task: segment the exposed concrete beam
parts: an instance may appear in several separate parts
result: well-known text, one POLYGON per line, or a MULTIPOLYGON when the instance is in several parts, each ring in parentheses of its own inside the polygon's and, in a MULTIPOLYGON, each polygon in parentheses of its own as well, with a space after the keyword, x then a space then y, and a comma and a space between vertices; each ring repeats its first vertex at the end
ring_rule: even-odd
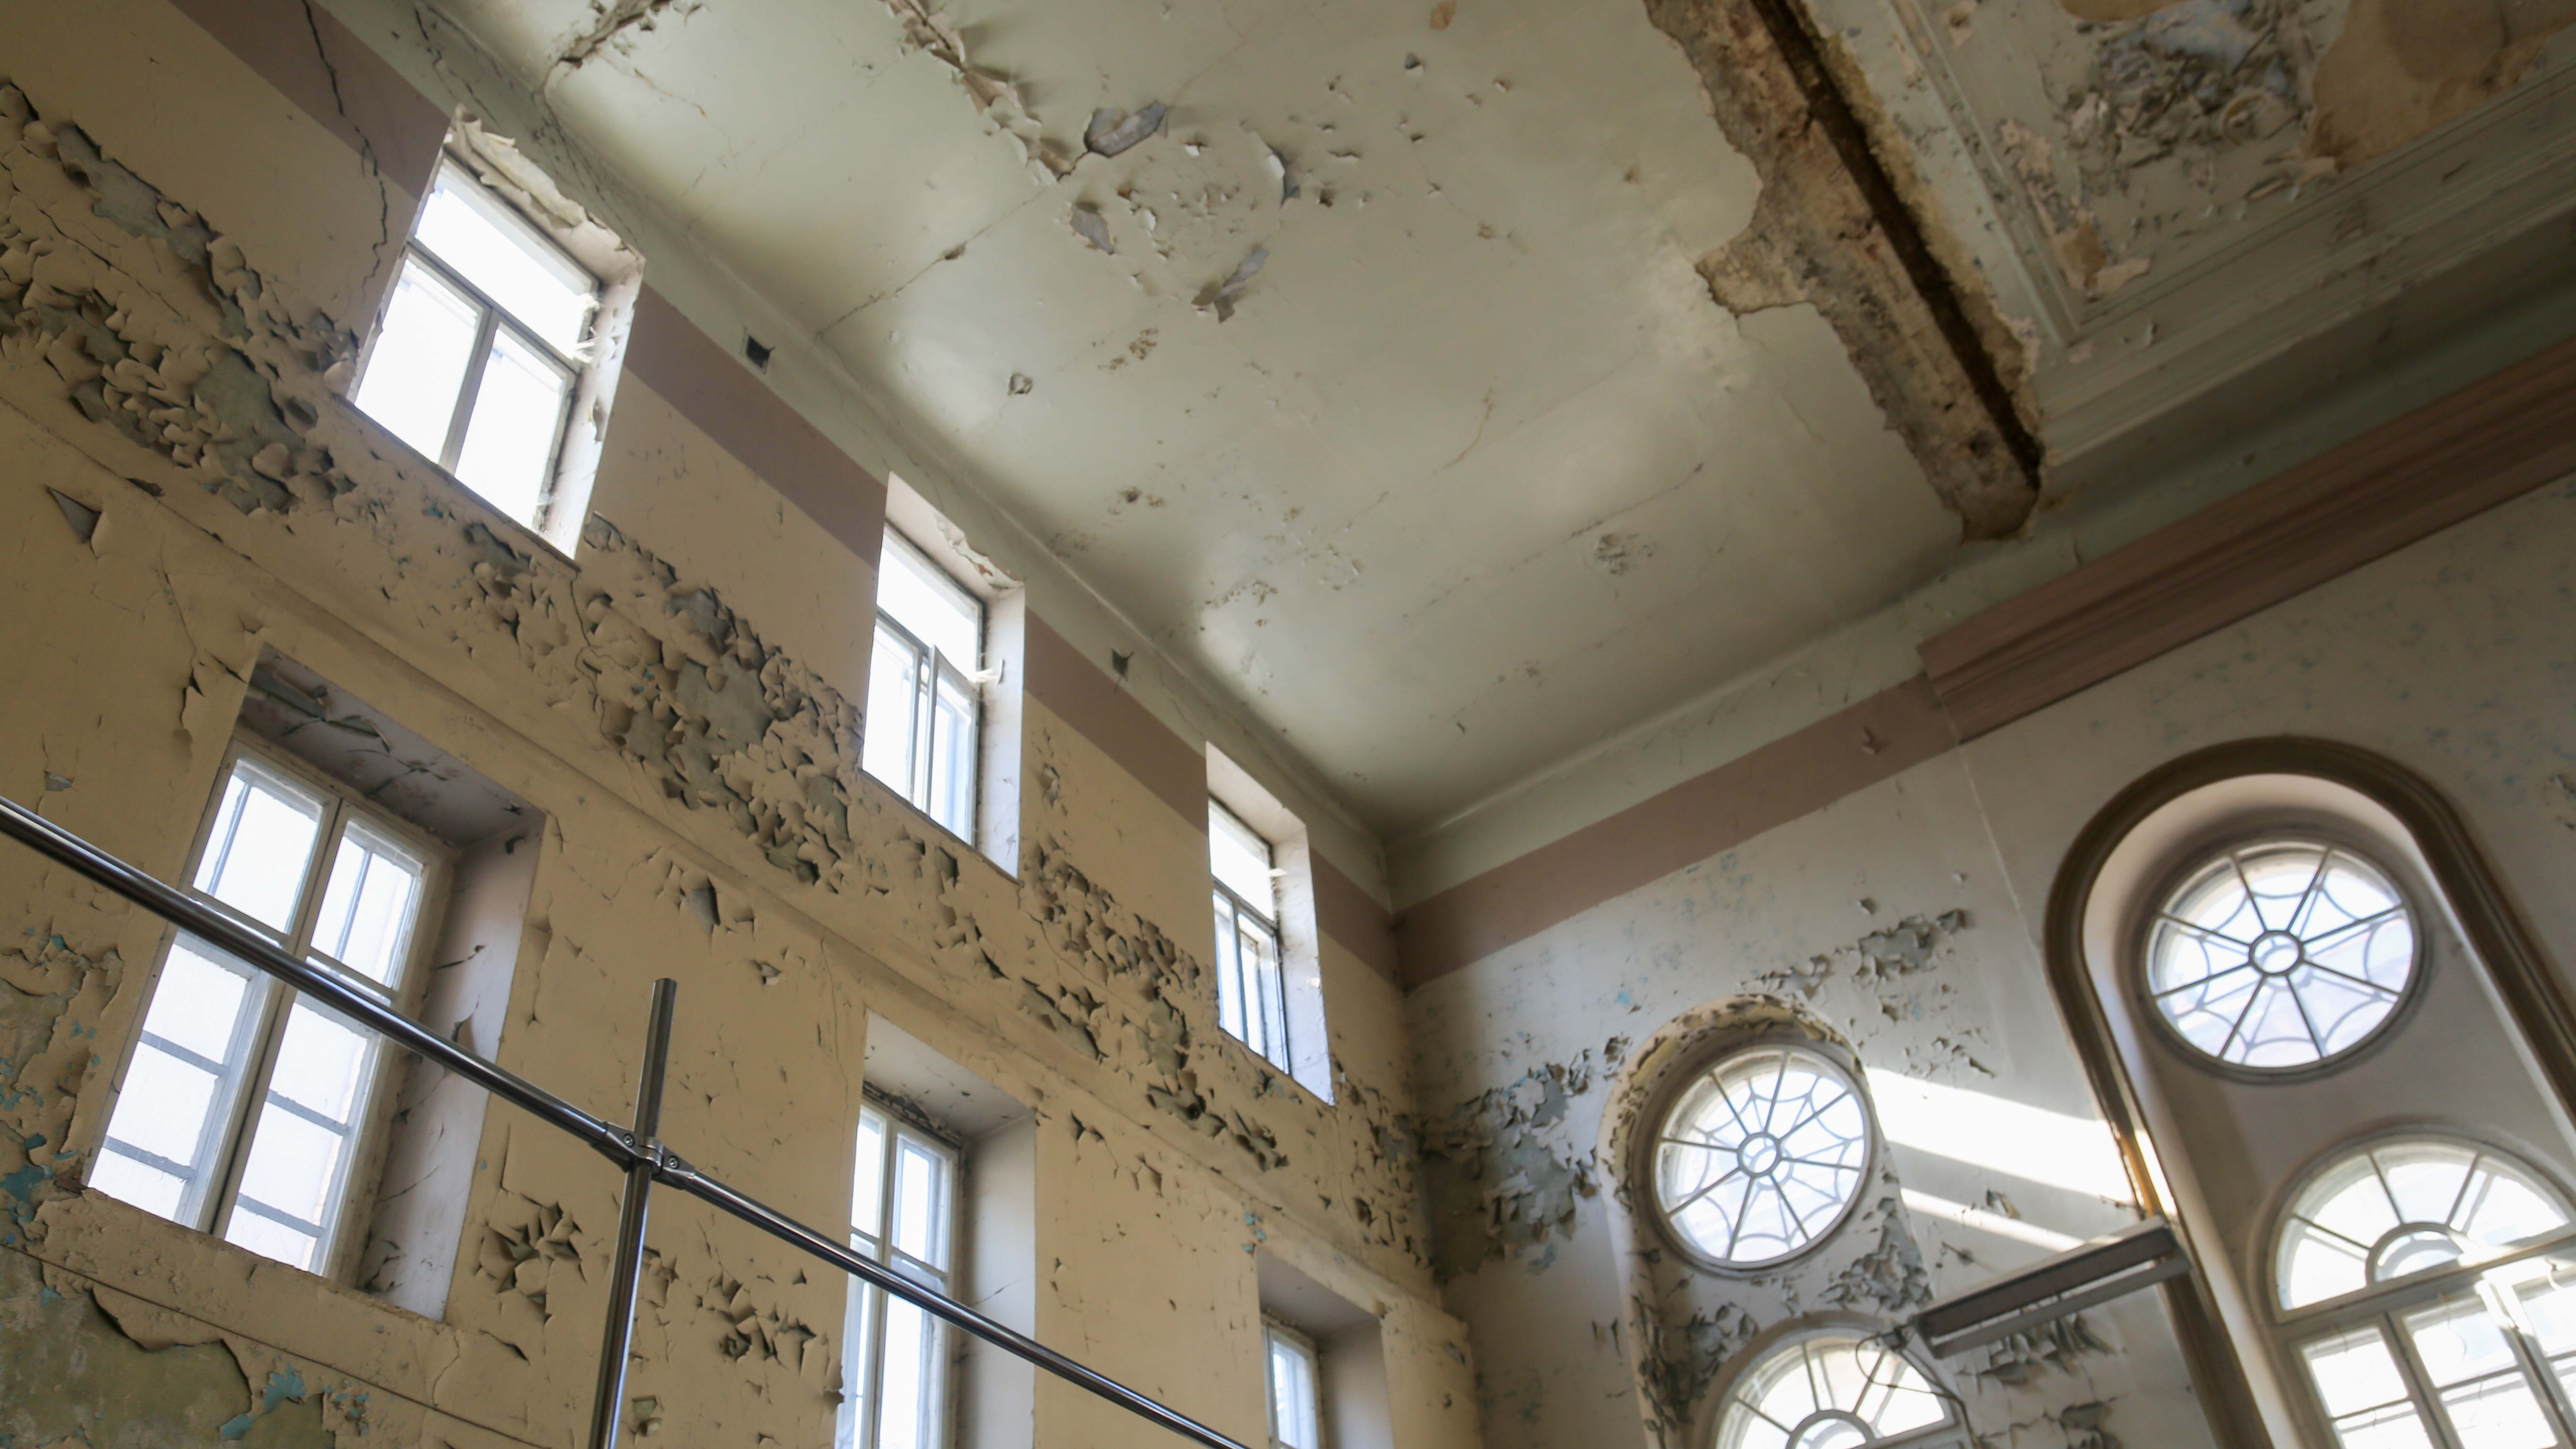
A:
POLYGON ((1717 302, 1735 312, 1812 302, 1836 329, 1867 385, 1971 540, 2007 536, 2019 531, 2038 501, 2045 452, 2015 389, 2023 369, 2020 348, 1980 288, 1959 283, 1958 253, 1906 197, 1918 193, 1906 160, 1876 145, 1865 88, 1814 34, 1793 0, 1645 0, 1650 20, 1680 44, 1700 74, 1712 113, 1729 140, 1753 161, 1764 186, 1753 222, 1741 236, 1699 263, 1717 302))

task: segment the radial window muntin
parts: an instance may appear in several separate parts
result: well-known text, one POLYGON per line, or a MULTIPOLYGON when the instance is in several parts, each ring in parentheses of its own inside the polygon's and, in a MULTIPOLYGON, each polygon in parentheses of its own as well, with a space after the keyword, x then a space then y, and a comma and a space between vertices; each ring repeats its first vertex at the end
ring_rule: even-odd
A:
POLYGON ((1948 1398, 1906 1356, 1881 1346, 1860 1328, 1829 1327, 1806 1330, 1760 1351, 1729 1388, 1718 1415, 1715 1449, 1854 1449, 1951 1441, 1941 1437, 1959 1422, 1948 1398))
POLYGON ((2163 900, 2147 925, 2143 991, 2164 1026, 2193 1056, 2221 1066, 2266 1075, 2312 1070, 2346 1056, 2376 1037, 2395 1016, 2419 975, 2420 940, 2411 906, 2387 872, 2348 847, 2308 837, 2276 837, 2233 845, 2203 858, 2163 900))
POLYGON ((1872 1123, 1851 1073, 1822 1051, 1801 1043, 1769 1043, 1733 1050, 1707 1064, 1676 1093, 1658 1128, 1650 1167, 1660 1217, 1679 1247, 1709 1267, 1742 1271, 1781 1262, 1811 1249, 1842 1222, 1858 1199, 1871 1151, 1872 1123))

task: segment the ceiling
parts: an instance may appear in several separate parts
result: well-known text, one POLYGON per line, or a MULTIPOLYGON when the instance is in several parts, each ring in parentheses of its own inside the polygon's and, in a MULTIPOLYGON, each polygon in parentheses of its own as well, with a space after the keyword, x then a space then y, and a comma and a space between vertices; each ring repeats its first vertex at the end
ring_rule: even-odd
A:
MULTIPOLYGON (((875 400, 1170 652, 1266 722, 1370 826, 1417 829, 1864 614, 1938 574, 1962 536, 1821 313, 1805 303, 1729 313, 1695 267, 1747 228, 1762 184, 1713 119, 1697 73, 1637 0, 1085 0, 1077 5, 1001 0, 444 0, 443 7, 546 92, 569 129, 834 353, 875 400), (1085 153, 1090 120, 1162 103, 1163 126, 1117 156, 1085 153)), ((2147 396, 2121 336, 2137 299, 2224 274, 2229 247, 2332 185, 2303 155, 2345 0, 1817 0, 1921 152, 1925 187, 2040 361, 2030 385, 2052 411, 2147 396), (2264 41, 2290 96, 2155 160, 2075 137, 2098 93, 2111 114, 2136 98, 2103 78, 2178 65, 2147 40, 2184 10, 2196 26, 2300 16, 2300 42, 2264 41)), ((2479 94, 2452 87, 2411 113, 2420 130, 2507 87, 2491 54, 2479 94)), ((2406 145, 2404 117, 2357 122, 2345 149, 2406 145)), ((2513 74, 2558 75, 2535 35, 2507 42, 2513 74)), ((2372 12, 2490 0, 2352 0, 2372 12)), ((2518 18, 2575 0, 2493 0, 2518 18)), ((2192 303, 2225 310, 2216 283, 2192 303)))

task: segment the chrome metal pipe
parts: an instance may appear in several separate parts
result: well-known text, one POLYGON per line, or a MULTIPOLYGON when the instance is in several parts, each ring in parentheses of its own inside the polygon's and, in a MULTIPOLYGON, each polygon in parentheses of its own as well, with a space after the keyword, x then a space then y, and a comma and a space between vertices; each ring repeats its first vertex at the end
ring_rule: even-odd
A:
POLYGON ((627 1167, 610 1287, 611 1294, 594 1403, 590 1449, 615 1449, 621 1420, 635 1309, 640 1284, 651 1193, 659 1160, 664 1155, 658 1137, 677 987, 675 980, 663 977, 654 983, 648 1017, 646 1046, 639 1081, 633 1134, 643 1152, 627 1167))
POLYGON ((637 1173, 688 1193, 996 1347, 1208 1449, 1247 1449, 1244 1445, 871 1259, 702 1173, 655 1141, 668 1035, 664 980, 656 983, 653 1047, 639 1092, 638 1130, 631 1133, 454 1044, 311 965, 294 958, 223 912, 152 877, 7 799, 0 797, 0 832, 164 918, 424 1058, 465 1077, 598 1151, 628 1173, 629 1187, 621 1212, 619 1289, 612 1284, 612 1297, 622 1304, 608 1330, 616 1352, 602 1364, 601 1391, 610 1394, 608 1415, 593 1414, 595 1449, 613 1449, 637 1273, 624 1271, 629 1213, 637 1219, 632 1240, 639 1272, 645 1196, 634 1184, 637 1173), (645 1117, 645 1085, 650 1088, 653 1117, 645 1117), (620 1380, 612 1392, 607 1381, 612 1363, 620 1380), (604 1418, 609 1438, 598 1438, 604 1418))

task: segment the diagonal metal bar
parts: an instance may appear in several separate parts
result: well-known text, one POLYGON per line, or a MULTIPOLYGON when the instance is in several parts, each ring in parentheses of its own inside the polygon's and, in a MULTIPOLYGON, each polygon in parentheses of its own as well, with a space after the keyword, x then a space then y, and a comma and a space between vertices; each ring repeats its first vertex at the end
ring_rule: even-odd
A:
POLYGON ((593 1409, 590 1449, 613 1449, 617 1442, 643 1257, 651 1191, 662 1150, 657 1142, 677 988, 675 980, 663 977, 654 983, 648 1016, 646 1045, 638 1086, 634 1139, 646 1150, 628 1165, 610 1285, 611 1294, 593 1409))
POLYGON ((841 1244, 695 1169, 647 1135, 616 1126, 488 1060, 467 1052, 330 972, 289 955, 221 911, 155 878, 6 798, 0 798, 0 832, 287 984, 349 1020, 384 1035, 412 1053, 470 1080, 598 1151, 631 1177, 639 1170, 661 1184, 677 1188, 962 1330, 1207 1449, 1247 1449, 1243 1444, 841 1244))

